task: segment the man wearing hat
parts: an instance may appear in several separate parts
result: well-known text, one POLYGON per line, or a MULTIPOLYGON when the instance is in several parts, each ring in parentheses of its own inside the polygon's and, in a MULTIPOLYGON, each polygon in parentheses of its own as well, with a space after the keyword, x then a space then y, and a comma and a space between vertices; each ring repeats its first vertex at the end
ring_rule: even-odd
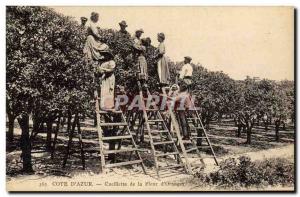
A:
POLYGON ((144 32, 143 29, 139 29, 137 30, 136 30, 134 38, 133 36, 133 41, 135 45, 141 45, 142 44, 141 41, 141 36, 144 32))
POLYGON ((84 27, 85 27, 86 23, 88 19, 85 17, 81 17, 81 26, 84 27))
POLYGON ((193 68, 190 63, 191 63, 192 58, 189 56, 185 56, 184 59, 184 65, 179 73, 179 79, 183 81, 187 87, 188 89, 189 87, 190 86, 192 82, 192 78, 193 68))
POLYGON ((192 82, 192 78, 193 68, 190 63, 191 63, 192 58, 188 56, 185 56, 184 59, 184 65, 179 73, 180 85, 180 102, 183 103, 184 103, 184 108, 179 110, 178 111, 178 118, 181 129, 183 136, 183 140, 188 140, 190 137, 190 131, 187 120, 185 114, 185 108, 189 107, 191 103, 188 101, 190 101, 189 98, 190 86, 192 82))
POLYGON ((123 21, 119 22, 120 29, 117 33, 117 35, 118 37, 129 38, 132 36, 130 34, 126 29, 128 26, 125 20, 121 20, 123 21))

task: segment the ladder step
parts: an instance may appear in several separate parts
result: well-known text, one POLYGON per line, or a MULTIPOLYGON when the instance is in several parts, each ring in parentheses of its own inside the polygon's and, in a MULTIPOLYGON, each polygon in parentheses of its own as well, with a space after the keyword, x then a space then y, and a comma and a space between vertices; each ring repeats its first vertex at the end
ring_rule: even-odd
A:
POLYGON ((153 142, 154 145, 158 145, 167 144, 172 144, 174 142, 172 141, 165 141, 161 142, 153 142))
POLYGON ((133 137, 130 135, 126 135, 124 136, 115 136, 103 137, 103 140, 110 140, 125 139, 129 139, 133 137))
POLYGON ((187 150, 186 151, 187 153, 191 152, 198 149, 198 148, 195 147, 187 150))
POLYGON ((157 157, 160 157, 170 155, 175 155, 180 153, 178 152, 171 152, 167 153, 163 153, 154 155, 157 157))
POLYGON ((100 110, 99 113, 101 114, 114 113, 122 113, 122 111, 121 110, 115 111, 106 111, 100 110))
POLYGON ((151 130, 151 133, 164 133, 168 132, 168 130, 151 130))
POLYGON ((183 164, 177 164, 169 166, 159 167, 160 170, 164 169, 168 169, 175 168, 182 167, 185 165, 183 164))
POLYGON ((131 161, 123 162, 108 164, 106 164, 105 167, 109 168, 121 166, 130 165, 142 163, 142 160, 135 160, 131 161))
POLYGON ((144 109, 147 111, 159 111, 159 109, 144 109))
POLYGON ((151 120, 148 120, 148 122, 163 122, 165 120, 159 119, 155 119, 151 120))
POLYGON ((112 123, 100 123, 101 128, 103 126, 127 126, 127 123, 123 122, 116 122, 112 123))
POLYGON ((192 143, 191 140, 182 140, 183 143, 192 143))
POLYGON ((131 148, 133 149, 126 149, 112 150, 106 150, 105 149, 104 154, 111 154, 115 153, 130 152, 136 151, 139 149, 135 148, 131 148))

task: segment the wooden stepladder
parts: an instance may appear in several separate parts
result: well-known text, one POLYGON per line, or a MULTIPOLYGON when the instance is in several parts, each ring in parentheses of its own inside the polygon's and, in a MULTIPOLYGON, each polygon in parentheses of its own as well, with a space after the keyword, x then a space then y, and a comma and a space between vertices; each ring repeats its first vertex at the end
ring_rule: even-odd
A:
POLYGON ((98 136, 100 152, 101 162, 101 172, 104 172, 105 169, 110 168, 122 166, 133 165, 137 164, 142 166, 144 172, 146 175, 146 170, 144 164, 130 130, 124 115, 121 110, 114 110, 104 111, 100 110, 99 100, 97 91, 95 91, 95 107, 97 127, 98 136), (128 160, 119 162, 111 163, 107 163, 106 159, 106 155, 119 155, 115 158, 118 160, 121 153, 126 154, 126 153, 129 155, 125 155, 128 160), (107 136, 104 135, 104 130, 108 127, 117 127, 121 131, 119 134, 107 136), (121 116, 119 117, 120 122, 107 122, 105 116, 111 116, 112 114, 121 116), (104 147, 104 143, 108 143, 112 141, 117 142, 117 149, 114 148, 110 150, 104 147), (122 148, 122 144, 126 143, 126 147, 131 146, 130 148, 122 148), (135 152, 136 158, 132 159, 135 152))
MULTIPOLYGON (((173 130, 176 136, 175 137, 179 146, 182 155, 185 159, 187 168, 190 172, 192 171, 192 163, 189 156, 190 153, 196 154, 200 161, 200 166, 193 165, 197 167, 205 167, 204 158, 201 154, 201 150, 202 144, 199 144, 199 140, 205 139, 209 146, 216 164, 218 165, 214 151, 212 147, 209 139, 196 108, 192 104, 192 110, 186 110, 184 109, 178 110, 174 108, 174 103, 173 105, 167 102, 167 110, 171 124, 170 130, 174 129, 173 130), (188 129, 190 129, 191 137, 188 139, 183 139, 183 136, 181 134, 181 124, 179 113, 184 113, 185 118, 188 129), (192 117, 187 116, 192 114, 192 117), (190 128, 194 128, 192 131, 190 128), (192 124, 192 126, 189 125, 192 124)), ((166 91, 168 88, 163 89, 163 96, 168 98, 166 91)), ((190 99, 192 98, 187 98, 190 99)))
POLYGON ((205 128, 203 124, 200 116, 198 111, 196 107, 193 107, 195 108, 186 111, 186 116, 188 124, 189 129, 191 134, 190 140, 193 145, 194 143, 194 147, 197 147, 198 151, 203 151, 203 149, 208 148, 210 153, 211 153, 211 156, 201 158, 213 158, 216 165, 218 165, 218 162, 213 148, 209 137, 205 128))
MULTIPOLYGON (((144 91, 139 80, 138 82, 140 103, 143 105, 140 107, 139 111, 134 114, 133 113, 134 119, 138 118, 138 127, 136 135, 137 137, 139 132, 143 132, 145 131, 148 136, 151 149, 151 153, 154 160, 154 164, 157 176, 160 177, 160 170, 166 169, 179 168, 183 168, 185 172, 188 172, 185 165, 181 159, 180 154, 167 126, 157 106, 152 105, 148 106, 148 103, 152 103, 153 98, 146 87, 144 91), (171 165, 166 162, 166 166, 159 165, 159 158, 166 158, 167 156, 174 161, 171 165), (147 97, 143 97, 146 93, 147 97)), ((135 124, 136 120, 132 120, 133 124, 135 124)), ((141 137, 143 139, 143 133, 141 137)))

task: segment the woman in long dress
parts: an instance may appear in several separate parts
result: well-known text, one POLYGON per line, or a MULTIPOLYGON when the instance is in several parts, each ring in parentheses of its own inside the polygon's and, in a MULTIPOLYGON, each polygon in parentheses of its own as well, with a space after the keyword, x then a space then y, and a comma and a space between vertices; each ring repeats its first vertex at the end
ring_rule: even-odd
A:
POLYGON ((158 34, 157 38, 159 43, 157 51, 158 55, 158 58, 157 69, 159 77, 160 83, 164 85, 169 84, 170 75, 169 70, 167 58, 165 56, 165 47, 164 43, 165 37, 164 33, 158 33, 158 34))
POLYGON ((111 52, 108 50, 100 52, 102 56, 103 55, 104 62, 97 68, 97 73, 101 74, 100 89, 100 108, 104 110, 112 109, 114 108, 114 104, 115 98, 114 100, 115 81, 115 77, 114 72, 116 65, 115 61, 113 60, 113 56, 111 52))
POLYGON ((99 14, 92 11, 89 24, 87 26, 87 38, 84 49, 84 52, 89 60, 95 60, 97 61, 102 59, 103 58, 100 53, 102 51, 108 50, 109 46, 102 42, 101 41, 101 36, 99 33, 98 29, 97 24, 99 20, 99 14))

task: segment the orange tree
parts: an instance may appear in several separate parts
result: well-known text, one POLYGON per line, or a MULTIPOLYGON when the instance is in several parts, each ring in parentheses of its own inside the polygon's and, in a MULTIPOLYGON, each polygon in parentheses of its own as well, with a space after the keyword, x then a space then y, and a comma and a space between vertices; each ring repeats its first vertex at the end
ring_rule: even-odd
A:
MULTIPOLYGON (((32 117, 34 128, 45 122, 51 128, 53 122, 58 116, 62 116, 66 112, 73 114, 84 113, 89 101, 93 76, 91 67, 85 63, 82 52, 84 41, 84 30, 76 23, 69 18, 56 13, 50 9, 42 7, 7 7, 7 62, 6 66, 7 74, 6 86, 7 102, 7 114, 13 114, 13 117, 17 117, 22 131, 20 142, 22 153, 23 165, 23 169, 26 173, 32 171, 31 156, 31 144, 29 134, 29 117, 32 117)), ((48 148, 51 137, 51 130, 48 133, 48 148)), ((10 122, 15 119, 11 118, 10 122)))
POLYGON ((194 66, 193 83, 192 87, 193 91, 193 95, 195 95, 198 103, 197 105, 201 110, 201 114, 203 121, 207 128, 209 128, 209 124, 212 120, 216 120, 216 119, 220 120, 224 114, 231 114, 233 111, 233 107, 235 103, 236 95, 235 81, 227 75, 222 72, 211 72, 199 65, 194 66))
MULTIPOLYGON (((8 139, 13 140, 13 122, 17 116, 22 132, 20 140, 20 144, 22 152, 23 165, 23 169, 26 173, 32 171, 31 156, 31 143, 29 133, 29 119, 32 118, 33 122, 33 131, 39 129, 42 124, 47 123, 48 132, 47 137, 47 150, 51 145, 51 135, 53 122, 59 118, 67 116, 70 124, 72 116, 80 114, 84 116, 90 113, 90 104, 92 92, 96 86, 93 82, 93 66, 86 63, 83 52, 86 35, 84 28, 71 18, 61 15, 46 7, 7 7, 7 17, 6 21, 7 25, 6 35, 7 47, 7 58, 6 69, 7 73, 6 82, 6 100, 7 112, 9 120, 9 130, 8 139)), ((100 33, 103 39, 113 51, 117 65, 116 73, 117 85, 124 85, 127 90, 131 90, 132 86, 135 82, 134 58, 133 57, 132 40, 128 38, 116 37, 116 30, 108 29, 101 29, 100 33)), ((146 56, 149 66, 149 72, 155 72, 155 48, 149 44, 146 56)), ((155 78, 152 78, 150 84, 154 82, 155 78)))

